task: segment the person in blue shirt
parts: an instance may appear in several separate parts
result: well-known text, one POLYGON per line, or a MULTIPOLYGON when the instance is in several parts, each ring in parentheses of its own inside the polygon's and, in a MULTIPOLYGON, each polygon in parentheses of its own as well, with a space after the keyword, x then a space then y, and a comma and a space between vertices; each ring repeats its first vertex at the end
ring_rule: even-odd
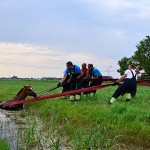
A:
MULTIPOLYGON (((81 89, 82 87, 81 79, 82 75, 82 73, 80 67, 76 65, 72 65, 74 64, 70 61, 69 60, 66 64, 66 68, 67 67, 64 72, 64 75, 60 82, 60 84, 64 87, 62 88, 67 88, 63 91, 71 91, 77 89, 81 89), (68 85, 67 86, 67 87, 64 86, 68 85)), ((70 96, 70 100, 78 100, 80 99, 80 95, 82 94, 78 94, 76 95, 72 95, 70 96)))
MULTIPOLYGON (((88 64, 88 69, 87 78, 91 81, 90 86, 90 87, 95 86, 103 84, 102 83, 103 78, 101 73, 97 68, 93 67, 93 64, 88 64)), ((91 92, 93 96, 94 96, 96 92, 96 90, 92 91, 91 92)))

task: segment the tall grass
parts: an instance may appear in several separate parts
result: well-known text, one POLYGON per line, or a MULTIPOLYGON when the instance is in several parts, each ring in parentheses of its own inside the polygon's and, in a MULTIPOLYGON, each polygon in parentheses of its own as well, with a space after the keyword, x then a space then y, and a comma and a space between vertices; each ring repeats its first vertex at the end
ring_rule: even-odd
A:
MULTIPOLYGON (((26 126, 24 131, 20 131, 21 133, 20 135, 22 144, 26 149, 30 149, 35 147, 38 149, 46 148, 49 149, 58 149, 61 147, 67 147, 72 150, 99 149, 131 149, 150 148, 150 87, 138 86, 137 96, 129 102, 125 102, 125 98, 121 97, 115 104, 111 105, 107 103, 110 99, 113 93, 117 87, 109 87, 98 91, 95 97, 82 98, 79 102, 71 102, 67 99, 60 98, 47 100, 31 103, 25 104, 24 110, 16 113, 20 116, 26 116, 26 126)), ((0 94, 0 99, 8 99, 12 97, 24 85, 31 84, 34 89, 39 92, 54 86, 58 83, 57 82, 43 81, 27 81, 23 80, 19 81, 17 80, 15 81, 1 81, 0 94)), ((50 93, 56 93, 61 92, 61 89, 58 89, 50 93)))

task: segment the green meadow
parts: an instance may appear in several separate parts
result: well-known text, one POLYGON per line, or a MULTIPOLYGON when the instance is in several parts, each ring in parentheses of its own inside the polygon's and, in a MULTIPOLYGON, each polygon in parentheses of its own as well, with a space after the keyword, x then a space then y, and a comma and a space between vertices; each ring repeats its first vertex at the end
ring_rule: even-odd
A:
MULTIPOLYGON (((150 87, 138 86, 137 94, 136 97, 129 102, 125 102, 125 97, 120 97, 116 103, 108 106, 108 102, 110 99, 117 86, 112 86, 97 91, 97 93, 95 97, 88 96, 87 98, 82 97, 80 101, 69 101, 68 98, 60 97, 60 98, 44 100, 42 101, 25 104, 23 110, 15 112, 15 116, 16 124, 23 124, 18 121, 18 118, 23 118, 24 122, 23 123, 24 127, 20 128, 18 134, 18 144, 19 149, 40 149, 38 150, 45 149, 55 150, 62 148, 72 150, 119 150, 134 150, 138 149, 145 150, 150 150, 150 87)), ((33 88, 37 93, 57 85, 58 81, 51 81, 29 80, 0 80, 0 101, 10 99, 17 94, 18 91, 25 85, 31 84, 33 88)), ((48 94, 61 93, 61 88, 60 88, 53 91, 48 94)), ((7 144, 0 140, 0 144, 2 143, 7 144)))
POLYGON ((8 144, 6 140, 4 139, 0 139, 0 150, 9 150, 10 149, 8 144))

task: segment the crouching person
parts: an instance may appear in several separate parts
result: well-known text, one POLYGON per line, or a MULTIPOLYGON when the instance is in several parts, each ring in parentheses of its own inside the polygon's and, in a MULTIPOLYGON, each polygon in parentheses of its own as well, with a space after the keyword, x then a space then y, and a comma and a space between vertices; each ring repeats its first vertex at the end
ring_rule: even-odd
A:
POLYGON ((126 93, 126 101, 129 101, 131 98, 131 94, 135 92, 136 90, 137 83, 136 82, 136 73, 134 69, 134 67, 131 63, 131 65, 129 65, 127 70, 125 71, 124 75, 122 75, 120 79, 119 79, 113 84, 116 85, 120 83, 118 82, 125 81, 120 85, 119 85, 117 89, 112 96, 111 101, 110 99, 109 104, 111 104, 115 102, 120 95, 122 95, 122 93, 126 93))
MULTIPOLYGON (((101 73, 97 68, 93 67, 93 64, 88 64, 88 69, 87 73, 88 71, 87 75, 90 81, 90 87, 95 86, 103 84, 102 83, 103 78, 101 73)), ((90 92, 93 97, 96 93, 96 90, 90 92)))
MULTIPOLYGON (((81 71, 82 73, 81 81, 82 83, 82 88, 88 88, 89 86, 89 81, 87 75, 88 77, 88 71, 86 63, 84 63, 83 62, 81 71)), ((83 96, 86 97, 88 93, 89 92, 83 92, 83 96)))
MULTIPOLYGON (((69 62, 66 63, 66 67, 67 67, 65 71, 64 72, 64 76, 60 82, 60 84, 64 86, 66 85, 68 87, 64 87, 63 89, 68 91, 77 90, 75 89, 80 89, 82 88, 81 77, 82 76, 80 67, 76 65, 73 65, 73 63, 69 61, 69 62)), ((82 94, 78 93, 80 94, 72 95, 70 96, 70 100, 78 100, 80 99, 80 95, 82 94)))

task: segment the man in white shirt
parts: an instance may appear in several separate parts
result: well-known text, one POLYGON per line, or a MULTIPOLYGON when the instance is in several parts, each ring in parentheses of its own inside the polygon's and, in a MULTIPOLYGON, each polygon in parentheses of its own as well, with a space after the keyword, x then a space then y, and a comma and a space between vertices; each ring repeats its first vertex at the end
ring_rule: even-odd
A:
POLYGON ((113 84, 115 85, 120 84, 118 83, 124 80, 125 80, 120 86, 119 85, 116 91, 115 91, 110 101, 109 100, 109 104, 111 104, 115 102, 120 95, 122 95, 122 93, 127 93, 127 97, 126 101, 129 101, 131 99, 131 95, 135 90, 137 85, 136 80, 136 73, 134 69, 134 67, 131 63, 131 65, 129 65, 127 70, 125 71, 124 75, 122 75, 120 79, 119 79, 113 84))

